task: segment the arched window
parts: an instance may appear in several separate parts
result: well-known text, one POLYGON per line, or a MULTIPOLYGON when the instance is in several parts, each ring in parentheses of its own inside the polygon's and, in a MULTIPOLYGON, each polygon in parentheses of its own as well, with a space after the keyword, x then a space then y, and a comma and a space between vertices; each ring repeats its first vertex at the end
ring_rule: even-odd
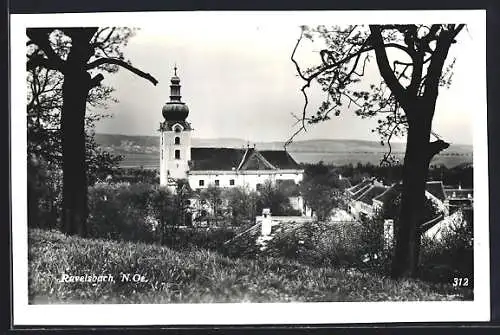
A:
POLYGON ((175 137, 174 142, 174 144, 178 145, 179 143, 180 145, 180 137, 175 137))
POLYGON ((175 150, 175 159, 180 159, 180 150, 175 150))
POLYGON ((176 134, 177 133, 180 133, 181 131, 181 127, 180 126, 176 126, 174 130, 176 134))

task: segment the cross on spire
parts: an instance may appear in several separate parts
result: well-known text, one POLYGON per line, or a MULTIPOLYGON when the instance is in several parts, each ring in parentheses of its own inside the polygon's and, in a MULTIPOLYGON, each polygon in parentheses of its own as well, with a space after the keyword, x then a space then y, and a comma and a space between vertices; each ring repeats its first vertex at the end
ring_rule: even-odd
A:
POLYGON ((177 76, 177 65, 175 62, 174 69, 174 75, 177 76))

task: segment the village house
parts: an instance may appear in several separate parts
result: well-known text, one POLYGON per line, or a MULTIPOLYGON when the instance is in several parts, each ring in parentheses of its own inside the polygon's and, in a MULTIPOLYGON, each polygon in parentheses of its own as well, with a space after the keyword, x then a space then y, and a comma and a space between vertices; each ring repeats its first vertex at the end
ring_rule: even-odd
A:
POLYGON ((374 178, 370 178, 364 180, 357 184, 347 189, 346 193, 348 197, 348 209, 349 213, 353 215, 356 219, 360 219, 364 217, 371 217, 375 214, 374 212, 373 199, 386 191, 388 187, 384 185, 379 181, 374 178))
MULTIPOLYGON (((376 214, 379 214, 383 211, 384 205, 395 199, 401 192, 401 184, 395 184, 389 187, 372 178, 366 179, 351 188, 347 189, 347 194, 349 198, 349 211, 355 218, 359 219, 365 217, 372 217, 376 214)), ((426 185, 425 195, 427 199, 431 200, 435 206, 444 216, 448 216, 448 209, 445 204, 446 198, 445 190, 441 181, 428 181, 426 185)))
POLYGON ((445 205, 451 213, 461 208, 469 209, 473 207, 473 189, 463 189, 459 184, 458 188, 445 188, 444 191, 446 195, 445 205))

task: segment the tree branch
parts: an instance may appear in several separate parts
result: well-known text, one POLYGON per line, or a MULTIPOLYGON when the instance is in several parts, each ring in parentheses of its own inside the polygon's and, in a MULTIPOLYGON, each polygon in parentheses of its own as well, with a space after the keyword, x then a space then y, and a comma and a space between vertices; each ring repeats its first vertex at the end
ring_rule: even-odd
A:
POLYGON ((428 146, 427 153, 429 161, 437 154, 443 150, 447 149, 450 145, 450 144, 440 139, 429 143, 428 146))
POLYGON ((381 74, 384 80, 391 91, 397 99, 397 100, 401 102, 404 109, 406 106, 406 92, 402 85, 398 81, 393 72, 389 63, 386 51, 381 33, 381 27, 378 25, 370 25, 371 36, 372 44, 374 48, 376 56, 377 63, 381 74))
POLYGON ((65 63, 55 52, 50 44, 49 37, 50 33, 55 29, 27 28, 26 33, 30 40, 40 48, 44 53, 47 57, 47 61, 44 63, 40 60, 45 58, 41 57, 37 60, 42 63, 38 64, 44 66, 50 64, 52 69, 58 70, 63 73, 65 68, 65 63))
POLYGON ((149 80, 155 86, 158 82, 153 76, 138 69, 124 61, 120 59, 114 58, 100 58, 91 62, 86 65, 86 70, 89 70, 105 64, 112 64, 120 66, 145 79, 149 80))

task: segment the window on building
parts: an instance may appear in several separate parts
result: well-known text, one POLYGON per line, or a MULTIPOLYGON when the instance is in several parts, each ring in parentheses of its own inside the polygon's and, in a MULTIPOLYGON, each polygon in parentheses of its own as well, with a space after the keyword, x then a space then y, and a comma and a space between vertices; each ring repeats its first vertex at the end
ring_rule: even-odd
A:
POLYGON ((204 186, 204 180, 199 180, 199 186, 204 186))
POLYGON ((174 144, 178 145, 179 143, 180 145, 180 137, 175 137, 174 144))
POLYGON ((234 186, 235 184, 235 180, 234 179, 230 179, 229 184, 231 185, 229 186, 234 186))
POLYGON ((220 182, 217 178, 215 181, 215 186, 219 186, 220 184, 220 182))
POLYGON ((180 150, 175 150, 175 159, 180 159, 180 150))

